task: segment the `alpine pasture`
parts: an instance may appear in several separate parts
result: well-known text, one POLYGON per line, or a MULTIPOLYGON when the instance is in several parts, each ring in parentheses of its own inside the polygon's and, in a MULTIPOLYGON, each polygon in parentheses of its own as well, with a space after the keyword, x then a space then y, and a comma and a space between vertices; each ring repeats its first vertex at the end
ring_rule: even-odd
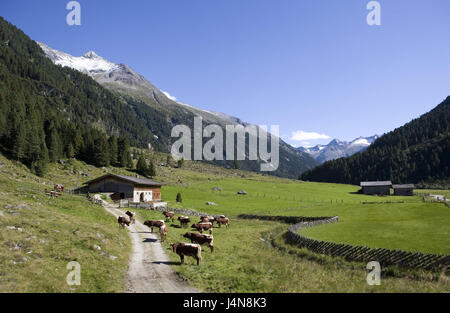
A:
MULTIPOLYGON (((338 223, 303 230, 308 237, 378 247, 448 254, 450 245, 449 208, 440 203, 423 202, 421 197, 377 197, 357 194, 358 186, 301 182, 237 170, 220 168, 209 164, 186 161, 182 168, 158 165, 155 180, 168 183, 163 189, 162 196, 171 208, 185 208, 216 215, 223 214, 231 219, 230 229, 214 227, 213 232, 215 249, 212 254, 206 246, 202 246, 203 262, 197 267, 194 259, 187 257, 185 265, 180 265, 180 259, 170 248, 170 243, 189 242, 182 234, 194 229, 180 227, 178 220, 167 222, 169 233, 163 245, 175 271, 193 286, 205 292, 433 292, 450 291, 449 274, 391 268, 382 270, 382 285, 370 287, 366 282, 367 271, 364 264, 318 254, 288 244, 283 240, 289 224, 277 222, 239 219, 238 214, 251 214, 298 216, 339 216, 338 223), (182 203, 175 202, 177 193, 182 194, 182 203), (237 195, 239 190, 245 190, 247 195, 237 195), (214 201, 215 206, 207 204, 214 201)), ((1 157, 1 182, 2 187, 1 200, 0 233, 2 244, 0 248, 0 291, 47 292, 119 292, 125 290, 130 244, 127 230, 119 229, 116 219, 102 208, 87 201, 85 197, 66 194, 54 200, 45 195, 44 189, 55 183, 62 183, 69 189, 81 186, 83 182, 108 172, 135 176, 130 170, 109 167, 102 169, 74 160, 65 164, 51 164, 48 175, 44 178, 35 177, 24 166, 1 157), (81 264, 83 273, 80 287, 66 285, 67 263, 75 260, 81 264), (88 173, 89 177, 81 176, 79 172, 88 173)), ((162 212, 133 208, 139 220, 164 219, 162 212)), ((166 155, 155 153, 149 156, 158 164, 165 161, 166 155)), ((191 215, 191 225, 200 219, 191 215)))

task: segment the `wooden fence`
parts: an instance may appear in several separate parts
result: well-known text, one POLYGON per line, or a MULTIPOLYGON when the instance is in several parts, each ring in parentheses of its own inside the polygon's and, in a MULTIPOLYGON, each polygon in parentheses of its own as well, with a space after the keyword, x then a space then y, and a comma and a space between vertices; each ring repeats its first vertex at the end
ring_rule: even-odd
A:
POLYGON ((342 244, 312 239, 297 233, 300 229, 328 223, 333 223, 338 222, 338 217, 309 217, 269 216, 247 215, 239 215, 238 218, 280 221, 286 223, 296 223, 288 228, 287 239, 291 243, 307 249, 316 253, 342 257, 350 261, 359 261, 363 262, 378 261, 382 266, 392 265, 396 265, 400 267, 430 270, 448 270, 450 263, 450 255, 434 254, 428 254, 417 252, 410 252, 399 250, 393 250, 381 248, 372 248, 364 246, 354 246, 347 244, 342 244))

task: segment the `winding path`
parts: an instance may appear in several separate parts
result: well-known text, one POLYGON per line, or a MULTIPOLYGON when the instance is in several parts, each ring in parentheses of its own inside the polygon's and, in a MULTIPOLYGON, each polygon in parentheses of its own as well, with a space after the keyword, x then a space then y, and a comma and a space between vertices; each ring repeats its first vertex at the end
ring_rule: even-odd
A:
MULTIPOLYGON (((190 286, 174 272, 170 265, 171 263, 158 239, 156 233, 151 233, 149 228, 136 219, 136 224, 130 225, 129 229, 132 242, 132 252, 127 275, 127 285, 126 292, 135 293, 198 293, 200 291, 190 286)), ((113 205, 103 201, 103 206, 105 210, 116 217, 126 215, 123 211, 119 209, 117 205, 113 205)))

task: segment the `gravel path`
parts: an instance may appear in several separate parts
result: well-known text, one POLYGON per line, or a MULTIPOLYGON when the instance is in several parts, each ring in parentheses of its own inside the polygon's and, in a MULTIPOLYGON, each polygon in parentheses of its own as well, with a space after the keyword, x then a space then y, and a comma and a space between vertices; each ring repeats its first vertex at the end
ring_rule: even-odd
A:
MULTIPOLYGON (((151 233, 149 228, 136 219, 136 224, 132 225, 128 228, 132 241, 133 249, 128 269, 127 286, 126 291, 132 293, 198 293, 200 291, 190 286, 176 274, 170 266, 171 263, 159 241, 159 236, 155 233, 151 233)), ((106 210, 117 218, 119 216, 126 216, 125 213, 116 206, 103 201, 103 205, 106 210)))

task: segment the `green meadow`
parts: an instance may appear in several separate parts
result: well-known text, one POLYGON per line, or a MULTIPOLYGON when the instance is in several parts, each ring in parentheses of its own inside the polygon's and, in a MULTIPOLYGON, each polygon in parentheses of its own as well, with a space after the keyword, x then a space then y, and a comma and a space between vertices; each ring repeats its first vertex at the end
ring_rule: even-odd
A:
MULTIPOLYGON (((170 207, 182 207, 215 214, 225 214, 231 218, 231 229, 214 228, 215 252, 211 253, 204 246, 202 266, 196 267, 193 259, 188 257, 184 266, 179 265, 179 257, 170 250, 169 243, 186 241, 182 236, 189 229, 181 229, 176 221, 169 224, 168 241, 164 244, 175 271, 192 285, 207 292, 450 292, 448 274, 387 268, 382 270, 382 286, 367 286, 365 264, 348 262, 344 260, 321 255, 287 244, 283 238, 289 225, 277 222, 238 219, 239 214, 287 215, 296 216, 340 216, 338 223, 303 230, 304 234, 313 238, 369 246, 449 254, 449 208, 440 203, 422 202, 422 197, 380 197, 359 195, 357 186, 303 182, 218 167, 208 164, 186 161, 182 168, 158 166, 155 180, 167 183, 162 192, 163 200, 168 202, 170 207), (182 194, 182 204, 175 201, 177 192, 182 194), (247 196, 237 195, 238 190, 246 190, 247 196), (205 202, 215 202, 217 206, 208 206, 205 202), (219 186, 222 191, 212 190, 219 186)), ((119 229, 115 218, 104 211, 103 207, 89 203, 85 197, 67 194, 57 199, 48 198, 44 193, 45 188, 51 189, 54 183, 62 183, 69 189, 81 186, 84 182, 109 172, 127 175, 136 175, 133 171, 117 168, 97 168, 75 160, 64 165, 52 163, 45 178, 38 178, 22 165, 0 156, 0 292, 119 292, 124 290, 130 250, 130 242, 127 232, 119 229), (80 263, 82 272, 82 286, 67 286, 67 263, 74 260, 80 263), (89 177, 80 176, 80 171, 87 173, 89 177)), ((160 212, 136 209, 141 220, 164 218, 160 212)), ((158 164, 165 161, 167 155, 155 153, 150 156, 158 164)))
POLYGON ((185 187, 181 186, 165 186, 164 191, 164 199, 173 207, 183 207, 213 214, 224 214, 233 217, 243 214, 306 216, 338 216, 340 222, 302 230, 302 233, 312 238, 347 244, 370 246, 376 248, 386 248, 419 251, 429 253, 437 253, 450 254, 450 208, 441 203, 423 202, 421 197, 400 197, 394 196, 386 197, 362 195, 357 193, 359 186, 301 182, 280 179, 264 180, 241 178, 234 178, 196 184, 185 187), (178 192, 182 195, 183 202, 177 204, 175 200, 178 192), (237 195, 238 190, 245 190, 248 195, 237 195), (216 207, 206 205, 206 201, 217 203, 216 207), (215 191, 213 187, 220 187, 223 191, 215 191))
MULTIPOLYGON (((170 244, 178 242, 190 242, 182 236, 187 232, 193 232, 190 228, 181 228, 176 220, 167 222, 169 229, 167 240, 163 245, 175 271, 187 280, 189 284, 205 292, 269 292, 273 293, 284 292, 433 292, 450 291, 449 277, 442 273, 432 273, 421 271, 410 271, 394 269, 382 269, 382 284, 378 286, 369 286, 366 282, 366 264, 352 262, 313 253, 307 250, 286 244, 283 237, 288 225, 276 222, 252 220, 245 220, 233 218, 229 229, 215 227, 213 231, 215 252, 211 253, 206 245, 202 246, 202 263, 198 267, 194 258, 186 257, 185 264, 181 266, 179 256, 172 251, 170 244)), ((140 209, 135 209, 139 219, 143 221, 149 219, 164 219, 162 212, 140 209)), ((199 221, 198 217, 190 217, 193 222, 199 221)))

